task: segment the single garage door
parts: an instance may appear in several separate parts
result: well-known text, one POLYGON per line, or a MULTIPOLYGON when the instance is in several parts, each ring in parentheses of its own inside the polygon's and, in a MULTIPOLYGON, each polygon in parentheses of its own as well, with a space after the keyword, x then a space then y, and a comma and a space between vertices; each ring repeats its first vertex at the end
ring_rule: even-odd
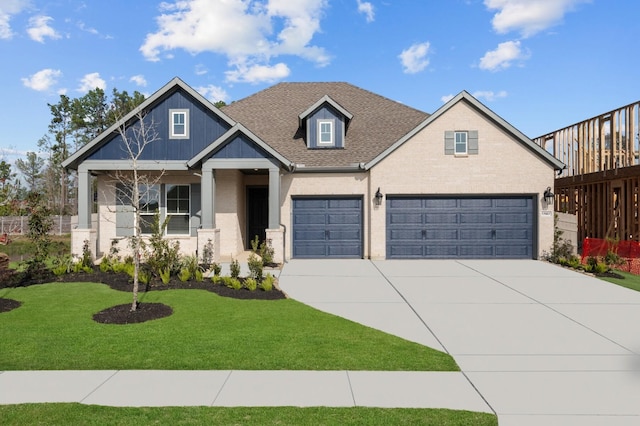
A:
POLYGON ((533 257, 534 213, 533 197, 484 197, 470 198, 440 197, 387 197, 386 208, 386 250, 387 258, 525 258, 529 259, 533 257))
POLYGON ((293 257, 300 258, 362 258, 363 252, 363 228, 362 197, 297 197, 292 199, 293 207, 293 257))

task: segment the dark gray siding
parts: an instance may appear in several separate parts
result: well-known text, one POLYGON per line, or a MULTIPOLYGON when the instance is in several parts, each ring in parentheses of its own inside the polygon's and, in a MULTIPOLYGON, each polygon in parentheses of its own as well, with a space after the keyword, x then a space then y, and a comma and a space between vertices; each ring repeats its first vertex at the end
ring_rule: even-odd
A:
POLYGON ((344 148, 345 120, 343 115, 329 105, 326 104, 315 112, 309 115, 307 119, 307 132, 308 148, 319 148, 323 149, 328 148, 344 148), (335 144, 331 147, 327 146, 318 146, 317 141, 317 120, 321 119, 334 119, 334 140, 335 144))
MULTIPOLYGON (((145 118, 148 127, 153 123, 158 139, 145 148, 140 159, 164 161, 171 160, 189 160, 222 135, 230 128, 228 124, 187 94, 181 91, 176 91, 155 105, 145 118), (189 139, 169 139, 169 109, 189 109, 189 139)), ((89 155, 87 159, 96 160, 122 160, 128 158, 121 136, 117 133, 113 138, 89 155)), ((131 141, 134 133, 128 130, 127 134, 131 141)))
MULTIPOLYGON (((243 135, 239 134, 232 139, 213 154, 212 157, 219 159, 250 158, 271 158, 273 157, 252 141, 251 141, 243 135)), ((207 157, 202 160, 206 161, 207 157)))

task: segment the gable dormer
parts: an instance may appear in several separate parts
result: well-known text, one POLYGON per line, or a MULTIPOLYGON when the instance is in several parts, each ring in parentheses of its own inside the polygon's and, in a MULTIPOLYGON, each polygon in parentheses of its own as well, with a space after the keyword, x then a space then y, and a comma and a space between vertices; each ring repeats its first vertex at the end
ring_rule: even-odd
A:
POLYGON ((353 116, 339 104, 330 97, 326 95, 299 115, 299 127, 305 131, 307 148, 314 149, 332 149, 345 147, 345 138, 348 126, 353 116))

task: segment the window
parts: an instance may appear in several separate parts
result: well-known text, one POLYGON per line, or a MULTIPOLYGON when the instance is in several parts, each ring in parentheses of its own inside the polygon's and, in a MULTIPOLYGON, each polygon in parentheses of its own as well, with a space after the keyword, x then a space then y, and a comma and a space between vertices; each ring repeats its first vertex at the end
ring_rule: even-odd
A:
POLYGON ((189 133, 188 110, 184 109, 178 110, 179 109, 170 110, 170 139, 185 139, 189 137, 189 133))
POLYGON ((138 206, 140 214, 140 228, 142 234, 152 234, 152 227, 154 219, 154 215, 158 212, 160 203, 160 185, 138 185, 139 197, 139 201, 138 206))
POLYGON ((176 185, 166 184, 166 211, 167 215, 170 219, 167 226, 166 231, 167 234, 190 234, 190 185, 176 185))
POLYGON ((333 146, 334 144, 333 120, 318 120, 318 146, 333 146))
POLYGON ((460 155, 467 154, 467 136, 468 136, 467 132, 455 132, 455 153, 456 155, 460 155))

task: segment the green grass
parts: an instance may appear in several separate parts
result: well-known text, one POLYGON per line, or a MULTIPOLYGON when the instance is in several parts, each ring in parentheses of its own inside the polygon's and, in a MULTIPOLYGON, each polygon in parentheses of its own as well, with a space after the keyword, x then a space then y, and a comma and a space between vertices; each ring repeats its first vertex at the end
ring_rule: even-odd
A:
POLYGON ((620 279, 608 277, 601 277, 601 279, 633 290, 640 291, 640 276, 626 272, 617 270, 615 272, 625 277, 624 279, 620 279))
POLYGON ((203 290, 171 290, 150 292, 142 295, 142 302, 160 302, 173 307, 174 314, 162 319, 131 325, 107 325, 93 322, 92 315, 106 308, 131 301, 131 293, 115 291, 103 284, 87 283, 58 283, 0 290, 0 296, 24 302, 20 308, 0 314, 0 370, 110 369, 301 370, 370 370, 457 371, 458 367, 452 357, 446 354, 314 309, 293 300, 261 301, 224 298, 203 290))
POLYGON ((439 409, 389 409, 356 407, 344 408, 315 407, 309 408, 283 407, 255 408, 182 407, 140 408, 119 408, 73 404, 24 404, 0 406, 0 417, 3 425, 48 425, 52 424, 69 425, 143 425, 147 424, 188 425, 360 425, 390 425, 411 424, 447 426, 461 425, 492 426, 499 424, 496 416, 491 414, 439 409))

